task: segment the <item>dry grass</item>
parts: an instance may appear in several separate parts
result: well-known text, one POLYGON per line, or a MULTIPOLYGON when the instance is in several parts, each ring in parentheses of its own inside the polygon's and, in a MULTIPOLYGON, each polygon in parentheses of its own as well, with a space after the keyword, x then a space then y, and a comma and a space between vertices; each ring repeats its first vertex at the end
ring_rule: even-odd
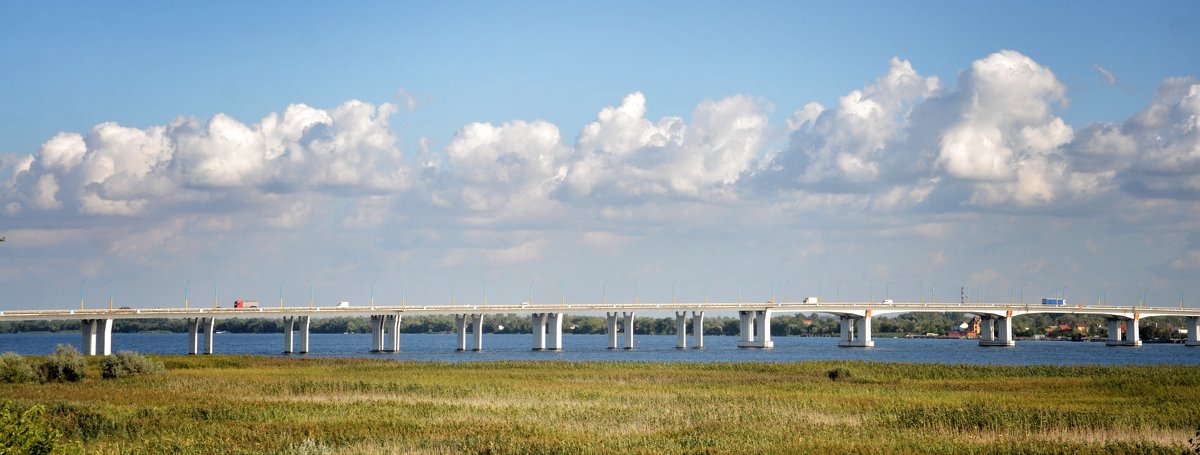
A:
POLYGON ((78 384, 0 384, 0 400, 22 405, 46 404, 52 423, 64 433, 63 450, 91 453, 455 453, 470 452, 537 453, 653 452, 766 453, 828 452, 835 453, 1181 453, 1200 420, 1200 367, 1011 367, 864 363, 692 364, 522 362, 445 364, 352 359, 308 359, 238 356, 157 357, 170 369, 166 375, 107 381, 92 378, 78 384), (840 366, 853 372, 849 381, 829 381, 826 372, 840 366))

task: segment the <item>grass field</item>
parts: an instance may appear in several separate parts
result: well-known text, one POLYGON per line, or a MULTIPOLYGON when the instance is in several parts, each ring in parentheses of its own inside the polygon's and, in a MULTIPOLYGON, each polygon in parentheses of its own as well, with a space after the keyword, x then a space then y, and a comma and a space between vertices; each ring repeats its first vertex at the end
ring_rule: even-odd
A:
POLYGON ((164 356, 168 374, 101 381, 97 369, 84 383, 0 385, 0 400, 19 408, 41 403, 51 424, 63 433, 58 446, 64 452, 103 453, 394 453, 398 452, 605 453, 719 452, 725 453, 1184 453, 1200 421, 1200 366, 1034 367, 863 363, 720 364, 515 362, 444 364, 369 360, 227 356, 164 356), (839 380, 831 380, 829 371, 841 367, 839 380))

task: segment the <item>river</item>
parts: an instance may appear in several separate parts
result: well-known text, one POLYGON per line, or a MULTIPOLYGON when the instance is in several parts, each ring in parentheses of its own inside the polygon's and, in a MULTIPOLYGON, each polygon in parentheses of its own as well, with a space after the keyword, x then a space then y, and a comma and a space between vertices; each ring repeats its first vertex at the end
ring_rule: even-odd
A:
MULTIPOLYGON (((1135 365, 1150 364, 1200 364, 1200 348, 1191 348, 1178 344, 1145 344, 1140 347, 1108 347, 1098 342, 1018 341, 1015 347, 980 347, 974 340, 878 338, 874 348, 838 348, 836 338, 774 337, 775 349, 738 349, 736 336, 706 336, 704 350, 675 349, 676 336, 637 336, 634 350, 608 350, 606 335, 563 335, 564 352, 540 352, 531 350, 531 336, 527 334, 487 334, 484 338, 484 352, 456 352, 454 334, 402 334, 400 353, 370 353, 371 336, 367 334, 311 334, 310 357, 353 357, 444 362, 515 360, 713 362, 787 362, 821 360, 850 360, 925 363, 1024 365, 1039 364, 1072 364, 1135 365)), ((0 352, 14 352, 24 355, 42 355, 52 353, 56 344, 70 344, 78 348, 81 341, 79 332, 0 334, 0 352)), ((113 333, 113 351, 134 351, 147 354, 182 354, 186 352, 186 334, 113 333)), ((248 334, 216 333, 215 352, 221 354, 282 355, 284 337, 280 334, 248 334)))

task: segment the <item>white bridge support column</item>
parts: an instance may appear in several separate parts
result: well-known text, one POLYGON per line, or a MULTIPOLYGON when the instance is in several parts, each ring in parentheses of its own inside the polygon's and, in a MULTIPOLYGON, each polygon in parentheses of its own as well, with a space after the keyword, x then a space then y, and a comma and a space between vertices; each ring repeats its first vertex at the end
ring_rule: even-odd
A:
POLYGON ((483 314, 471 314, 472 324, 472 332, 474 336, 473 351, 483 351, 483 314))
POLYGON ((388 341, 385 352, 396 353, 400 351, 400 327, 402 320, 402 316, 398 314, 385 315, 387 330, 391 337, 388 341))
POLYGON ((687 349, 687 315, 686 311, 675 313, 676 319, 677 343, 676 349, 687 349))
POLYGON ((981 320, 981 330, 979 346, 993 346, 1006 347, 1015 346, 1015 341, 1012 334, 1012 319, 1010 310, 1005 317, 993 316, 983 317, 981 320))
POLYGON ((201 324, 204 331, 204 354, 212 355, 214 352, 215 318, 203 318, 201 324))
POLYGON ((625 344, 624 349, 630 350, 634 348, 635 316, 635 312, 624 312, 623 314, 625 335, 625 344))
POLYGON ((386 337, 387 319, 387 315, 371 315, 372 331, 372 341, 371 352, 375 353, 384 352, 385 341, 386 337))
POLYGON ((283 316, 284 347, 283 354, 291 354, 294 350, 294 338, 295 316, 283 316))
POLYGON ((739 311, 742 331, 740 340, 738 344, 738 348, 772 348, 773 344, 770 333, 770 316, 771 310, 748 311, 739 311))
POLYGON ((871 337, 871 314, 868 309, 864 316, 850 315, 839 315, 841 332, 838 347, 874 347, 874 342, 871 337))
POLYGON ((694 347, 696 349, 703 349, 704 346, 703 341, 703 327, 704 311, 693 311, 692 316, 692 323, 694 347))
POLYGON ((608 349, 613 350, 617 349, 618 345, 618 330, 617 321, 618 313, 614 312, 606 313, 607 319, 607 332, 609 340, 608 349))
POLYGON ((189 318, 186 320, 189 331, 188 334, 188 350, 187 354, 194 355, 198 353, 199 342, 198 341, 198 336, 201 320, 200 318, 189 318))
POLYGON ((84 355, 94 356, 95 355, 106 356, 111 355, 111 336, 113 319, 91 319, 81 321, 81 331, 83 334, 83 341, 82 350, 84 355))
POLYGON ((1187 320, 1187 324, 1188 336, 1185 345, 1191 347, 1195 347, 1200 346, 1200 317, 1189 317, 1187 320))
POLYGON ((1138 316, 1135 312, 1134 318, 1130 319, 1124 318, 1116 318, 1108 320, 1108 338, 1106 342, 1106 346, 1141 346, 1142 343, 1139 335, 1138 316), (1123 322, 1126 326, 1125 330, 1120 329, 1123 322))
POLYGON ((532 350, 537 351, 542 351, 546 350, 546 328, 548 315, 545 313, 534 313, 531 315, 532 325, 531 329, 533 342, 532 345, 532 350))
POLYGON ((299 354, 307 354, 309 351, 309 340, 311 316, 299 316, 300 330, 300 341, 299 354))
POLYGON ((753 311, 739 311, 739 338, 738 347, 747 347, 746 345, 753 343, 755 339, 754 334, 754 317, 755 315, 753 311))
POLYGON ((563 351, 562 337, 563 313, 550 313, 548 325, 549 333, 549 350, 556 351, 563 351))
POLYGON ((457 351, 466 351, 466 329, 467 315, 463 314, 455 314, 455 327, 457 338, 457 351))
POLYGON ((81 325, 82 340, 81 341, 81 353, 86 356, 92 356, 96 355, 96 343, 97 327, 92 319, 85 319, 80 321, 81 325))

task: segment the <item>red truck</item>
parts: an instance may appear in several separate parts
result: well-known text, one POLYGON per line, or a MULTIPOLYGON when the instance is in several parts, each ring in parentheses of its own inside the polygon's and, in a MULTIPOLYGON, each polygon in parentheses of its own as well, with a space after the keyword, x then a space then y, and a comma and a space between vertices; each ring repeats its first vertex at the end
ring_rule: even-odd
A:
POLYGON ((234 303, 234 309, 255 308, 259 308, 259 302, 255 300, 236 300, 234 303))

